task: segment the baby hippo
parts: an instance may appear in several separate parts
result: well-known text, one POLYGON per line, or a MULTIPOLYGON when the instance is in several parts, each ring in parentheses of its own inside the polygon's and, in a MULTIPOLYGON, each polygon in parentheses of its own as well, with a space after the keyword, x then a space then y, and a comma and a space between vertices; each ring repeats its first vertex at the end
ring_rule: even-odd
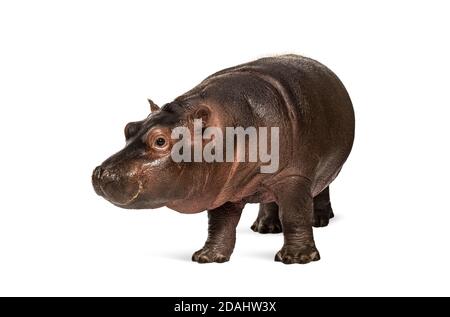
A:
POLYGON ((354 137, 354 113, 348 93, 336 75, 319 62, 297 55, 284 55, 275 57, 269 57, 222 70, 208 77, 196 87, 160 108, 150 100, 151 113, 144 120, 128 123, 125 128, 126 145, 123 149, 109 158, 94 170, 91 180, 96 193, 118 207, 133 209, 151 209, 165 206, 183 213, 196 213, 207 210, 209 220, 208 237, 203 248, 193 254, 192 260, 200 263, 225 262, 229 260, 235 245, 236 227, 246 203, 259 203, 259 213, 251 229, 260 233, 284 233, 284 244, 275 256, 275 260, 285 263, 307 263, 321 259, 313 238, 313 227, 325 227, 333 216, 329 194, 329 185, 338 175, 351 150, 354 137))

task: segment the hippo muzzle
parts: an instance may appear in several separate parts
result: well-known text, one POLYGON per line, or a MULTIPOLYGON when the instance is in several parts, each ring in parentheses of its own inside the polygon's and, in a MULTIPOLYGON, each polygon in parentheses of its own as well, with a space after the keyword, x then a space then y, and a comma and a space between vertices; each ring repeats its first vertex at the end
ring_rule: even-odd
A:
POLYGON ((126 174, 116 169, 106 168, 102 166, 99 166, 94 169, 92 176, 92 180, 93 186, 97 194, 103 197, 112 203, 119 206, 124 206, 129 205, 134 202, 141 192, 142 186, 139 180, 132 175, 126 174))

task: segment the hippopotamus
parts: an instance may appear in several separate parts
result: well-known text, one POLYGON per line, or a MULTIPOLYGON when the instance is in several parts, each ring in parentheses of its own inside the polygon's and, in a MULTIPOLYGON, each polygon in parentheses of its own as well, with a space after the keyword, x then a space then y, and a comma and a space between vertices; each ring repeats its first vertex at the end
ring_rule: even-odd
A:
MULTIPOLYGON (((165 206, 181 213, 208 212, 208 237, 203 247, 192 255, 192 260, 200 263, 225 262, 229 260, 235 245, 236 229, 246 203, 259 203, 259 213, 251 229, 260 233, 284 233, 284 244, 275 256, 275 260, 286 264, 299 263, 304 264, 321 259, 313 238, 313 227, 325 227, 334 216, 330 201, 329 185, 338 175, 351 150, 354 138, 354 113, 352 103, 344 86, 335 74, 321 63, 306 57, 291 54, 263 58, 219 71, 208 77, 194 88, 161 107, 149 99, 151 111, 147 118, 129 123, 124 128, 126 143, 124 148, 107 159, 93 171, 92 182, 96 193, 118 207, 129 209, 153 209, 165 206), (277 144, 270 146, 272 152, 278 149, 278 163, 271 172, 262 172, 262 167, 268 164, 259 157, 255 160, 199 161, 173 159, 173 149, 180 140, 174 137, 173 132, 181 127, 194 133, 195 122, 200 123, 201 132, 213 126, 224 130, 231 127, 277 128, 277 144)), ((187 143, 181 154, 191 154, 196 146, 206 146, 206 138, 187 143)), ((216 151, 226 144, 218 141, 216 151)), ((249 148, 251 142, 245 142, 245 149, 249 148)), ((231 157, 241 154, 238 149, 231 157)))

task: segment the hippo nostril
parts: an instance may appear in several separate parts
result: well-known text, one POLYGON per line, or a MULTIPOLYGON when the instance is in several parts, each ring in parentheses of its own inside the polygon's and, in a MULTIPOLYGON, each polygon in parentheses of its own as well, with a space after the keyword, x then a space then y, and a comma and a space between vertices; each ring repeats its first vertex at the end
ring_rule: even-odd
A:
POLYGON ((103 173, 104 173, 104 169, 100 166, 99 166, 95 168, 93 174, 94 178, 100 179, 101 178, 103 173))
POLYGON ((100 171, 96 173, 98 173, 98 179, 102 181, 104 184, 111 182, 120 182, 120 177, 116 172, 116 171, 108 169, 109 168, 100 168, 100 171))
POLYGON ((106 179, 110 179, 111 178, 111 174, 109 170, 105 169, 104 171, 103 169, 102 176, 102 177, 106 179))

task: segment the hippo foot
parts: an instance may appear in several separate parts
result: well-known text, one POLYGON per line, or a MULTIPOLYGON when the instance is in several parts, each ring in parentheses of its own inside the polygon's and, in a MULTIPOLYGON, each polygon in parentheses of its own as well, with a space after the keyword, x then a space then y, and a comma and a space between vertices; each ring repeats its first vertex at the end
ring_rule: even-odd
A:
POLYGON ((269 233, 280 233, 282 232, 282 228, 280 220, 277 218, 263 218, 261 219, 257 219, 251 227, 252 230, 256 232, 264 234, 269 233))
POLYGON ((329 205, 324 209, 318 210, 314 209, 314 219, 313 226, 316 227, 324 227, 328 225, 329 224, 329 220, 334 217, 333 211, 332 210, 331 205, 329 205))
POLYGON ((318 261, 320 258, 319 252, 314 245, 312 246, 305 246, 300 248, 296 247, 288 246, 289 247, 284 246, 275 256, 275 261, 284 263, 285 264, 295 264, 293 263, 305 264, 314 261, 318 261))
POLYGON ((219 263, 223 263, 229 261, 230 257, 225 255, 219 251, 217 250, 206 248, 205 247, 195 252, 192 257, 192 261, 200 263, 212 263, 214 262, 219 263))

